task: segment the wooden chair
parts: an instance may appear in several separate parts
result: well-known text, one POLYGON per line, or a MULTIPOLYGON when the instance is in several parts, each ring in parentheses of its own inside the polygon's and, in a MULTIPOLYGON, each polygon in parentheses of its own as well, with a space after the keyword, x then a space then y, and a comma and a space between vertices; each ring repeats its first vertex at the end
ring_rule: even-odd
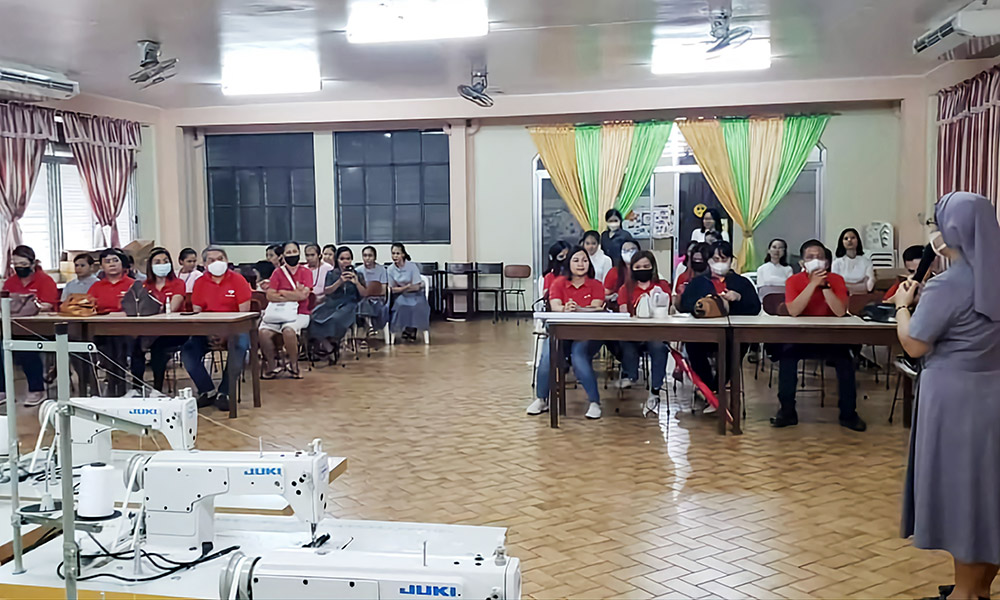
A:
POLYGON ((444 313, 449 318, 456 318, 454 302, 456 296, 463 294, 466 298, 466 318, 471 317, 476 311, 476 276, 474 263, 467 262, 459 263, 445 263, 444 274, 444 283, 440 290, 444 303, 444 313), (461 287, 453 286, 451 281, 452 277, 465 277, 465 285, 461 287))

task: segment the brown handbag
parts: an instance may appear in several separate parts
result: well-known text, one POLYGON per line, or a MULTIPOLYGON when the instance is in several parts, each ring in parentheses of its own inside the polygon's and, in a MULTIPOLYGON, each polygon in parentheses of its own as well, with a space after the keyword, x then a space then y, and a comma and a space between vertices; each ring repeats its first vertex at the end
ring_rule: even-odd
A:
POLYGON ((95 299, 87 294, 74 293, 69 295, 67 299, 61 303, 59 312, 63 315, 75 317, 85 317, 97 315, 97 305, 95 299))
POLYGON ((718 318, 728 316, 728 310, 725 303, 721 297, 713 294, 699 299, 696 303, 692 314, 698 318, 718 318))
POLYGON ((14 317, 28 317, 37 315, 41 310, 34 293, 28 293, 24 294, 18 293, 12 293, 10 297, 11 299, 11 315, 14 317))

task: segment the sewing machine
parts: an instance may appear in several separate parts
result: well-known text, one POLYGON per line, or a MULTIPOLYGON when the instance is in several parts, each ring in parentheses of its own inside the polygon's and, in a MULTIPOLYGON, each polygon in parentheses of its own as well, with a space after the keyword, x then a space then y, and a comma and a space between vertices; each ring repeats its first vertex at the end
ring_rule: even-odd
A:
MULTIPOLYGON (((193 450, 196 441, 198 416, 196 400, 187 388, 180 391, 179 397, 89 398, 73 398, 70 403, 113 417, 121 417, 147 426, 151 429, 162 433, 173 450, 193 450)), ((110 434, 114 428, 85 419, 73 417, 71 426, 74 464, 85 464, 97 462, 111 464, 112 439, 110 434)), ((54 420, 56 401, 49 400, 42 404, 39 411, 39 419, 44 428, 54 420)))
POLYGON ((315 539, 315 527, 324 517, 327 504, 325 498, 331 470, 327 454, 322 451, 320 440, 315 439, 308 452, 295 451, 289 452, 163 451, 135 459, 141 462, 137 484, 145 498, 145 522, 148 547, 170 551, 192 551, 200 553, 213 546, 214 538, 214 510, 216 497, 229 494, 242 496, 273 495, 284 497, 299 521, 310 524, 310 532, 315 539))

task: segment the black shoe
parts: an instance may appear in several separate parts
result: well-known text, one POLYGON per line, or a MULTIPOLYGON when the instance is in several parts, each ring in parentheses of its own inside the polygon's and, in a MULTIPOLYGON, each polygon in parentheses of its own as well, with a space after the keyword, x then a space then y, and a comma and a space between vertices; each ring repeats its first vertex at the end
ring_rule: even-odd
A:
POLYGON ((857 432, 865 432, 867 427, 865 422, 860 417, 855 414, 852 418, 840 418, 839 422, 841 426, 857 432))
POLYGON ((798 421, 797 413, 793 412, 789 414, 779 410, 775 417, 770 418, 771 427, 780 428, 797 425, 798 421))
POLYGON ((230 404, 229 396, 226 394, 220 394, 215 395, 214 405, 218 410, 228 412, 230 409, 229 402, 230 404))
POLYGON ((200 394, 197 399, 197 405, 198 409, 204 408, 215 405, 216 396, 215 392, 209 392, 200 394))

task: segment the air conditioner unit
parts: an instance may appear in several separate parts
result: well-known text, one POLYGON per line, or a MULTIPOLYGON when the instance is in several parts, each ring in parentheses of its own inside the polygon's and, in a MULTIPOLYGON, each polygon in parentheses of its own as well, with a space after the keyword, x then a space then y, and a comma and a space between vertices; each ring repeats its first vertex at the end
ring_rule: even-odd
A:
POLYGON ((67 100, 79 94, 79 84, 67 78, 64 74, 26 66, 0 63, 0 99, 33 102, 49 100, 67 100))
POLYGON ((977 0, 949 18, 942 24, 913 41, 914 54, 931 54, 947 59, 988 58, 1000 56, 1000 9, 997 2, 986 0, 977 0))

